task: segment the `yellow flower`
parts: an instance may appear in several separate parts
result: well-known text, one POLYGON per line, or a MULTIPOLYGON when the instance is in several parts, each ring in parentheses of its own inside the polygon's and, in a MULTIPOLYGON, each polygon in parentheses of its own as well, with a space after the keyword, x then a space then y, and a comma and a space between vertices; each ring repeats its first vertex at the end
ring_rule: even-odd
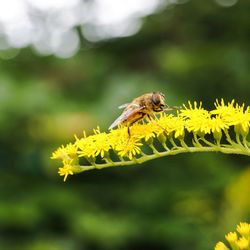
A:
POLYGON ((94 146, 93 150, 94 154, 93 156, 97 156, 99 155, 103 158, 106 152, 108 152, 110 148, 109 136, 104 132, 105 133, 99 133, 92 137, 92 143, 94 146))
POLYGON ((78 153, 79 157, 92 157, 90 156, 95 155, 93 151, 93 142, 92 137, 94 136, 90 136, 86 138, 77 139, 75 143, 77 145, 78 149, 78 153))
POLYGON ((180 118, 175 118, 174 120, 173 118, 173 122, 175 126, 175 128, 174 137, 177 138, 181 138, 183 137, 184 139, 185 133, 185 122, 180 118))
POLYGON ((235 125, 238 131, 243 135, 247 135, 249 131, 250 123, 250 119, 249 106, 245 112, 244 109, 244 105, 241 107, 237 107, 235 113, 232 117, 231 120, 230 125, 235 125))
POLYGON ((150 140, 150 139, 155 137, 155 130, 156 130, 158 125, 157 125, 156 121, 154 124, 152 121, 152 124, 138 124, 138 123, 132 126, 130 130, 132 135, 137 138, 140 139, 144 138, 146 142, 147 141, 150 140))
POLYGON ((207 118, 210 117, 209 112, 203 108, 202 109, 202 104, 200 101, 199 106, 195 100, 194 104, 193 106, 189 100, 188 104, 188 108, 186 105, 183 105, 184 109, 181 109, 180 112, 179 116, 182 117, 186 119, 193 119, 201 117, 207 118))
POLYGON ((134 157, 142 152, 140 146, 142 146, 142 143, 137 139, 132 137, 126 140, 122 140, 118 141, 117 145, 115 146, 114 150, 117 151, 118 155, 121 157, 127 156, 131 161, 134 157))
POLYGON ((243 236, 247 238, 248 236, 250 239, 250 224, 246 223, 242 223, 242 221, 237 227, 237 231, 243 236))
POLYGON ((57 150, 53 152, 51 157, 49 158, 53 159, 57 159, 62 160, 69 159, 69 158, 66 151, 64 146, 62 144, 62 146, 57 149, 57 150))
POLYGON ((68 176, 69 175, 73 175, 73 174, 81 172, 85 170, 81 168, 78 162, 78 158, 74 158, 76 159, 66 160, 64 160, 63 163, 63 167, 59 168, 59 170, 58 172, 60 176, 64 176, 64 180, 65 182, 68 176))
POLYGON ((62 146, 58 148, 55 152, 52 153, 51 159, 58 159, 65 160, 69 160, 77 156, 77 146, 74 144, 70 143, 65 146, 67 147, 62 146))
MULTIPOLYGON (((231 247, 232 250, 249 250, 250 244, 250 224, 241 222, 237 227, 237 231, 239 232, 242 237, 238 238, 238 236, 236 232, 232 232, 228 233, 225 237, 229 243, 231 247)), ((220 250, 227 249, 229 248, 223 248, 223 244, 224 245, 222 242, 218 242, 216 246, 215 245, 215 250, 220 250)))
POLYGON ((163 113, 158 121, 159 127, 156 131, 157 136, 161 135, 162 134, 169 136, 173 133, 175 138, 182 137, 184 136, 185 124, 184 120, 183 118, 179 116, 175 117, 172 115, 167 115, 164 113, 163 113))
POLYGON ((184 104, 184 109, 180 110, 180 112, 179 116, 185 119, 185 126, 188 131, 188 132, 192 132, 200 134, 206 134, 210 133, 211 129, 210 124, 210 116, 209 111, 208 111, 203 108, 202 107, 202 103, 198 104, 200 105, 198 106, 197 102, 194 102, 194 108, 190 102, 189 103, 189 107, 186 107, 184 104))
POLYGON ((249 241, 244 237, 241 237, 237 242, 237 244, 240 250, 248 250, 249 245, 249 241))
POLYGON ((232 100, 229 104, 228 102, 227 106, 222 98, 220 104, 218 100, 216 100, 216 102, 214 104, 216 108, 216 109, 210 112, 212 114, 220 116, 225 122, 230 122, 232 115, 234 115, 235 111, 235 106, 234 108, 235 102, 235 100, 232 100))
MULTIPOLYGON (((109 134, 110 138, 109 137, 109 142, 112 149, 116 149, 115 148, 120 142, 121 141, 128 141, 130 137, 129 136, 127 127, 121 127, 115 130, 111 130, 109 134)), ((133 136, 134 138, 134 135, 133 136)))
POLYGON ((229 248, 227 248, 225 244, 222 242, 218 242, 215 247, 215 250, 229 250, 229 248))
POLYGON ((212 132, 213 133, 219 133, 224 130, 229 128, 229 126, 223 121, 224 120, 220 118, 222 117, 216 116, 218 117, 214 117, 209 120, 210 125, 209 123, 209 125, 212 132))
POLYGON ((105 132, 103 133, 100 132, 99 127, 96 131, 95 129, 94 132, 95 134, 90 136, 79 139, 77 137, 76 144, 78 148, 79 148, 78 153, 80 157, 94 158, 100 155, 102 159, 107 151, 108 152, 110 148, 109 136, 105 132))
POLYGON ((212 132, 215 139, 219 141, 221 140, 222 135, 222 131, 223 131, 229 128, 229 126, 225 123, 221 117, 217 116, 216 117, 212 117, 209 121, 210 124, 209 124, 211 131, 212 132))
POLYGON ((225 237, 230 244, 231 244, 235 243, 238 239, 238 237, 236 233, 237 232, 229 232, 225 237))
POLYGON ((140 145, 141 147, 142 145, 141 140, 142 136, 140 132, 142 132, 140 130, 135 133, 134 126, 132 126, 130 133, 133 135, 129 136, 127 127, 121 127, 115 130, 112 130, 109 135, 109 142, 110 148, 117 152, 118 156, 122 157, 127 156, 131 161, 137 154, 141 153, 140 145))
POLYGON ((64 166, 58 169, 60 170, 58 172, 60 176, 64 176, 64 182, 65 182, 68 176, 68 175, 72 175, 74 174, 72 165, 70 164, 72 164, 72 160, 70 161, 64 161, 64 166))
POLYGON ((211 132, 210 121, 211 120, 206 117, 202 117, 204 116, 198 117, 199 116, 195 117, 186 121, 186 127, 189 132, 193 132, 199 134, 209 134, 211 132))
POLYGON ((248 106, 244 112, 244 108, 245 106, 244 104, 241 106, 237 104, 236 105, 234 100, 233 100, 229 103, 226 106, 223 99, 222 99, 220 104, 218 100, 217 99, 215 104, 216 108, 215 110, 211 111, 211 114, 214 114, 219 116, 226 123, 231 126, 234 125, 238 125, 240 129, 241 129, 243 133, 248 133, 250 124, 250 107, 248 106))

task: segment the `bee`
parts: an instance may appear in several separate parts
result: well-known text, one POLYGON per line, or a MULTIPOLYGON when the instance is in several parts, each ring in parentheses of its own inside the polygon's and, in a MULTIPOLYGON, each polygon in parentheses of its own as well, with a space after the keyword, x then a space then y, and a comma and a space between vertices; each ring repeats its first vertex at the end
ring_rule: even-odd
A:
POLYGON ((146 116, 150 119, 152 114, 166 110, 178 109, 178 107, 172 106, 174 107, 169 107, 165 102, 165 96, 163 93, 159 92, 150 92, 152 93, 147 93, 134 99, 131 103, 127 103, 120 106, 118 107, 121 109, 125 108, 124 109, 121 115, 113 122, 109 128, 109 130, 119 125, 124 125, 128 127, 128 133, 130 137, 130 131, 129 127, 136 122, 142 119, 146 116))

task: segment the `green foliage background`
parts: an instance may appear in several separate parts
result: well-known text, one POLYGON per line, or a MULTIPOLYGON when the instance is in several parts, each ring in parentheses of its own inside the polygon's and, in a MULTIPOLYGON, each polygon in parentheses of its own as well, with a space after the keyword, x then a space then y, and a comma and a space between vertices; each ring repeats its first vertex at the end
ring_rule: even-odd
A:
POLYGON ((228 102, 233 98, 240 103, 244 102, 249 106, 250 82, 250 36, 249 1, 240 0, 232 7, 224 8, 212 1, 194 0, 171 8, 166 8, 144 19, 144 25, 139 33, 131 37, 92 44, 83 40, 81 50, 72 58, 63 60, 53 57, 42 57, 34 53, 30 48, 24 49, 13 59, 0 61, 0 211, 0 249, 25 250, 138 249, 184 249, 201 250, 212 249, 217 241, 222 240, 226 232, 233 230, 240 221, 250 221, 250 170, 249 161, 246 157, 217 154, 189 154, 160 159, 137 166, 91 171, 71 177, 65 184, 57 174, 57 164, 49 159, 51 152, 57 147, 72 140, 74 134, 81 136, 84 129, 90 133, 98 124, 105 132, 111 123, 119 114, 118 106, 145 92, 158 90, 164 92, 170 105, 180 105, 190 100, 203 101, 205 108, 211 108, 216 98, 225 98, 228 102))

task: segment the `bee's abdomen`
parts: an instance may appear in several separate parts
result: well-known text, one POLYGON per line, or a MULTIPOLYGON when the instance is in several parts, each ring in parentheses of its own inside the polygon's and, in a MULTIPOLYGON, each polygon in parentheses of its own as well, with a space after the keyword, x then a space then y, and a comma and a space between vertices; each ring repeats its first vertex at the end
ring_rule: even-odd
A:
POLYGON ((136 122, 142 119, 146 114, 147 113, 141 112, 138 113, 129 119, 126 120, 126 123, 130 126, 136 122))

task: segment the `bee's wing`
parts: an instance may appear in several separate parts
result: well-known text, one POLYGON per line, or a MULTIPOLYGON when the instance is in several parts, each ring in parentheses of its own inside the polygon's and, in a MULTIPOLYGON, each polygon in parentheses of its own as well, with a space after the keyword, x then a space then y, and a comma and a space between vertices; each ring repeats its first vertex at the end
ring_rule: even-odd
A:
POLYGON ((138 104, 136 108, 131 107, 130 109, 126 110, 113 122, 109 128, 109 130, 117 126, 125 121, 131 116, 132 116, 137 113, 145 107, 138 107, 138 104))
POLYGON ((126 103, 121 105, 117 108, 121 109, 125 108, 131 103, 126 103))
POLYGON ((137 104, 130 103, 126 103, 121 105, 117 108, 122 109, 128 107, 130 105, 132 107, 138 108, 141 107, 137 104))

